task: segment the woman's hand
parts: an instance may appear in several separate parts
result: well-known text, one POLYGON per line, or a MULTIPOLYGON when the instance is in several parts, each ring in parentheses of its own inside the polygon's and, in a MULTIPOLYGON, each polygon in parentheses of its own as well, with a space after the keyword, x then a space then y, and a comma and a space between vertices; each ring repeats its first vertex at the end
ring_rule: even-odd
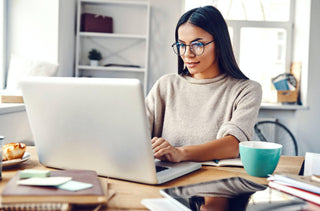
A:
POLYGON ((152 140, 152 145, 154 157, 160 160, 165 161, 175 162, 179 162, 183 160, 183 154, 181 149, 179 148, 173 147, 169 142, 162 138, 154 137, 152 140))
POLYGON ((239 142, 233 135, 228 135, 221 138, 201 144, 197 145, 193 145, 178 147, 174 147, 168 142, 162 138, 154 137, 152 140, 153 153, 155 158, 165 161, 175 162, 188 161, 205 161, 219 159, 236 158, 239 154, 239 142))

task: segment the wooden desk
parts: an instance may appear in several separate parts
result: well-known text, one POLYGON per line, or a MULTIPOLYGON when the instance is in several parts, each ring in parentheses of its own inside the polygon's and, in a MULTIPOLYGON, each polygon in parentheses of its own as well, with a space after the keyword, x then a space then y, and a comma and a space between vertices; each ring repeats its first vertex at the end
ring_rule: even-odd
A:
MULTIPOLYGON (((148 185, 102 177, 100 177, 100 180, 105 189, 108 181, 110 189, 116 190, 115 196, 109 201, 107 210, 138 210, 142 210, 147 209, 140 203, 143 198, 160 198, 161 196, 158 190, 169 187, 184 185, 229 177, 238 176, 245 178, 260 184, 267 184, 266 178, 261 178, 250 176, 247 174, 243 168, 233 167, 210 167, 206 166, 199 170, 190 174, 164 184, 155 186, 153 185, 148 185)), ((0 184, 1 193, 5 185, 15 174, 17 170, 30 169, 45 169, 46 167, 40 164, 38 160, 38 156, 35 147, 28 147, 27 150, 31 155, 31 159, 15 167, 2 169, 2 180, 0 184)), ((278 165, 275 171, 276 174, 287 173, 298 174, 304 158, 299 156, 297 157, 282 156, 278 165)))

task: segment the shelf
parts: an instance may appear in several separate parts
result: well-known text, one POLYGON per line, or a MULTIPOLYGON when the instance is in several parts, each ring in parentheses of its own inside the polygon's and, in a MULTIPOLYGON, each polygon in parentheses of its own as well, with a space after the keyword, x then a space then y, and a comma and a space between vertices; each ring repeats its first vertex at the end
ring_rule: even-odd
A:
POLYGON ((80 70, 91 70, 95 71, 93 70, 108 71, 115 71, 132 72, 145 72, 146 70, 145 68, 141 68, 125 67, 112 67, 108 66, 110 67, 98 66, 93 66, 79 65, 78 68, 80 70))
POLYGON ((113 38, 123 38, 140 39, 146 39, 148 38, 144 35, 139 35, 127 34, 111 33, 105 33, 89 32, 81 32, 78 34, 82 37, 96 37, 113 38))
POLYGON ((115 4, 122 5, 120 4, 127 5, 138 5, 147 6, 149 3, 146 1, 133 1, 117 0, 81 0, 82 3, 100 4, 104 4, 108 3, 111 4, 115 4))
POLYGON ((17 112, 25 111, 25 105, 21 103, 0 103, 0 115, 5 114, 17 112))
POLYGON ((305 110, 309 109, 308 106, 299 105, 295 105, 276 103, 262 103, 260 109, 263 110, 305 110))
POLYGON ((147 88, 148 70, 149 41, 150 25, 150 0, 78 0, 77 11, 77 22, 75 72, 75 77, 117 77, 121 78, 123 77, 138 78, 143 84, 147 88), (88 13, 111 17, 113 21, 113 33, 94 32, 80 31, 81 27, 81 14, 88 13), (104 57, 100 64, 137 64, 139 68, 135 67, 111 66, 89 66, 88 53, 92 49, 98 49, 104 57))

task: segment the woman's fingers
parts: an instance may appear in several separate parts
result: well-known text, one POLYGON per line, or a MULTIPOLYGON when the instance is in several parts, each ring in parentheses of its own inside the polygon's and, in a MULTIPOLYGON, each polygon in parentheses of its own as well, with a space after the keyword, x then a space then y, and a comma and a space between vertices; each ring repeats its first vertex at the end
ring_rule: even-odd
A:
POLYGON ((171 153, 171 148, 173 147, 169 146, 166 146, 166 144, 162 144, 164 145, 161 145, 154 150, 154 154, 157 158, 158 157, 171 153))
POLYGON ((154 137, 152 140, 152 147, 153 149, 162 144, 165 140, 162 138, 154 137))
POLYGON ((152 145, 154 157, 161 160, 166 161, 176 162, 180 162, 182 158, 181 156, 182 156, 177 148, 173 147, 169 142, 162 138, 154 137, 152 140, 152 145))
POLYGON ((152 145, 153 151, 153 152, 155 155, 156 156, 162 156, 168 148, 169 146, 169 149, 171 145, 166 141, 162 138, 156 138, 158 139, 153 139, 152 145))

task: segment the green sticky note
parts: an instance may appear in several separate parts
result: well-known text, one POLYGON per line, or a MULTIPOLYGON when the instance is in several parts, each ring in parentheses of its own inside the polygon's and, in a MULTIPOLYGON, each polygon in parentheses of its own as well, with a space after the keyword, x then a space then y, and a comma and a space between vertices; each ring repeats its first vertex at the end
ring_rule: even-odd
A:
POLYGON ((57 186, 57 188, 69 191, 77 191, 85 189, 90 188, 94 185, 91 184, 82 182, 71 180, 67 182, 57 186))
POLYGON ((26 169, 22 171, 21 170, 19 175, 20 179, 31 178, 35 177, 42 178, 49 177, 50 175, 50 171, 48 170, 40 170, 30 169, 26 169))

